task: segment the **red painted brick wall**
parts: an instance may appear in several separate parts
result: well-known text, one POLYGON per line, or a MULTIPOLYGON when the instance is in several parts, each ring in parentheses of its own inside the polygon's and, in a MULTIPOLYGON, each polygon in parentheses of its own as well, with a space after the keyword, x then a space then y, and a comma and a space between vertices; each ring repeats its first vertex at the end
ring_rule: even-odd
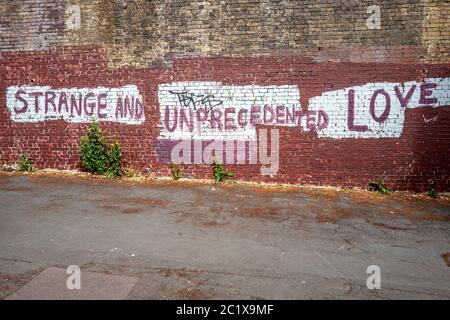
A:
MULTIPOLYGON (((55 88, 88 87, 115 87, 136 84, 144 101, 145 122, 140 125, 128 125, 106 122, 101 124, 107 134, 120 138, 124 151, 124 166, 159 175, 169 175, 169 164, 159 162, 156 150, 156 142, 160 132, 160 115, 158 97, 158 84, 182 81, 219 81, 226 85, 296 85, 301 89, 301 108, 307 108, 309 99, 325 92, 375 82, 392 82, 421 81, 428 78, 450 78, 450 67, 444 64, 422 65, 415 64, 317 63, 304 58, 284 56, 272 56, 245 58, 187 58, 174 61, 172 66, 164 68, 120 69, 108 69, 106 51, 95 47, 68 47, 60 50, 41 52, 4 52, 0 54, 0 161, 4 164, 14 164, 22 153, 28 154, 37 168, 80 169, 78 146, 80 137, 86 133, 87 125, 66 122, 62 120, 27 123, 13 122, 6 106, 6 93, 8 86, 18 85, 49 86, 55 88)), ((285 183, 366 187, 370 181, 381 178, 392 188, 424 191, 434 187, 441 191, 450 190, 450 106, 437 108, 420 108, 408 109, 405 115, 403 131, 399 138, 357 138, 335 139, 317 136, 316 132, 305 132, 289 127, 280 127, 280 165, 278 173, 272 177, 260 175, 260 165, 228 165, 227 169, 235 173, 237 179, 285 183), (435 118, 432 122, 423 121, 435 118)), ((208 178, 212 177, 211 165, 184 165, 182 171, 183 177, 208 178)))

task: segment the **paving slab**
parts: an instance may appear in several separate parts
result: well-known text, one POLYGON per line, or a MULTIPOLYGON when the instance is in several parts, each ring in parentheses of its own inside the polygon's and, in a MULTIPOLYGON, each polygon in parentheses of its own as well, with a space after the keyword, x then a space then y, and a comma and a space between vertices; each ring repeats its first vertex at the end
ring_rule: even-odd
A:
POLYGON ((139 278, 126 276, 114 275, 96 272, 92 272, 80 271, 80 288, 69 289, 66 283, 68 278, 71 274, 66 274, 66 269, 51 267, 44 270, 38 275, 13 294, 7 297, 6 300, 100 300, 118 300, 126 298, 133 288, 138 283, 139 278))

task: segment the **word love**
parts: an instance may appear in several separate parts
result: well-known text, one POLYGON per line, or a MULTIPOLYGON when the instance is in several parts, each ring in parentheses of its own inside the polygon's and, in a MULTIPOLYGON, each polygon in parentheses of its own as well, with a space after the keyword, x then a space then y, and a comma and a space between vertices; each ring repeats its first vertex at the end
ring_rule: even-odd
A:
POLYGON ((48 120, 56 120, 61 119, 69 122, 82 123, 88 122, 93 118, 102 121, 107 121, 128 124, 142 124, 145 120, 143 100, 136 85, 129 85, 119 88, 106 88, 102 87, 94 88, 62 88, 54 89, 48 86, 10 86, 7 90, 7 107, 10 112, 11 120, 19 122, 36 122, 48 120))
POLYGON ((360 86, 356 86, 324 93, 320 96, 310 99, 308 110, 325 110, 329 117, 329 126, 317 131, 318 137, 341 138, 376 138, 399 137, 403 131, 406 110, 419 107, 435 107, 450 106, 450 78, 431 78, 423 82, 416 82, 412 81, 401 84, 397 83, 370 83, 360 86))

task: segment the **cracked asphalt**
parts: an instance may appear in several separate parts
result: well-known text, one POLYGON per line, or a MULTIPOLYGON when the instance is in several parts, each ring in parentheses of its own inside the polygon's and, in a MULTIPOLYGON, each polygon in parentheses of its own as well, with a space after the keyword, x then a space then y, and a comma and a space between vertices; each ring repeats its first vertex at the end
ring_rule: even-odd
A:
POLYGON ((135 277, 139 279, 125 299, 450 299, 450 201, 448 197, 433 199, 424 195, 401 194, 381 195, 366 191, 319 188, 245 185, 239 183, 219 185, 178 181, 148 182, 118 181, 74 176, 2 174, 0 181, 0 299, 5 299, 47 268, 77 265, 84 271, 135 277), (370 290, 366 287, 367 269, 371 265, 378 265, 381 271, 381 290, 370 290))

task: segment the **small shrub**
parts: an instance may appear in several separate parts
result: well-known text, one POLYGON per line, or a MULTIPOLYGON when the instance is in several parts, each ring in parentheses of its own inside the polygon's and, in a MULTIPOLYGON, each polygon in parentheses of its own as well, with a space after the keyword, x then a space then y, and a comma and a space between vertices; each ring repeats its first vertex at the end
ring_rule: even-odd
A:
POLYGON ((377 191, 384 195, 388 194, 391 190, 391 189, 386 186, 385 187, 384 181, 380 179, 370 183, 369 186, 369 190, 372 191, 377 191))
POLYGON ((109 149, 108 156, 107 177, 112 178, 116 178, 121 176, 122 174, 121 162, 122 156, 122 149, 119 141, 117 139, 115 142, 111 144, 109 149))
POLYGON ((439 196, 439 195, 438 191, 433 188, 428 192, 428 195, 433 198, 438 198, 439 196))
POLYGON ((171 169, 170 167, 171 174, 174 180, 179 180, 181 177, 181 168, 180 164, 174 163, 172 161, 171 165, 171 169))
POLYGON ((101 134, 101 130, 99 124, 93 120, 88 127, 88 135, 81 138, 80 151, 81 156, 82 160, 82 165, 89 173, 105 174, 107 170, 108 166, 108 147, 106 142, 104 138, 101 134))
POLYGON ((29 172, 33 171, 32 163, 31 162, 27 155, 23 154, 19 157, 19 162, 17 167, 17 171, 24 171, 29 172))
POLYGON ((213 175, 216 182, 217 183, 224 181, 226 178, 235 176, 233 175, 235 174, 228 172, 226 172, 223 166, 223 165, 216 161, 215 160, 213 165, 214 173, 213 175))
POLYGON ((96 121, 92 121, 88 127, 88 135, 81 138, 80 148, 80 152, 82 160, 82 165, 88 172, 107 176, 109 178, 115 178, 122 175, 121 161, 122 159, 122 149, 119 141, 116 140, 113 144, 108 145, 106 138, 102 136, 100 126, 96 121))

